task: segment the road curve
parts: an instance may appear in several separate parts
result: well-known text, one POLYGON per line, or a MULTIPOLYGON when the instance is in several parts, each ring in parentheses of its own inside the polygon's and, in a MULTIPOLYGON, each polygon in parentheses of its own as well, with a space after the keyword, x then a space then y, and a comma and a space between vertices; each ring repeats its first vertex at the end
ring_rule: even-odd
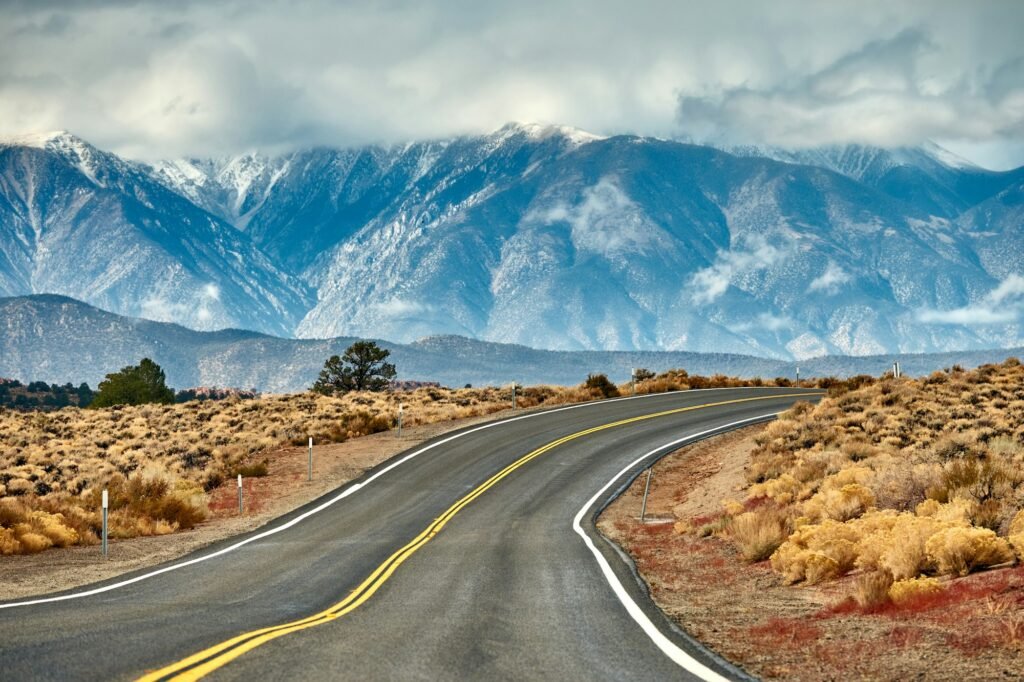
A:
POLYGON ((360 479, 245 537, 252 541, 227 552, 240 538, 219 543, 185 559, 213 557, 82 598, 74 595, 123 582, 124 577, 65 594, 69 599, 22 605, 0 604, 0 679, 134 679, 157 670, 152 679, 359 679, 536 679, 585 680, 735 678, 742 674, 692 643, 652 606, 624 558, 593 529, 593 517, 648 463, 684 439, 783 411, 798 398, 816 399, 816 393, 790 389, 761 388, 690 391, 592 403, 535 413, 447 435, 370 471, 360 479), (268 532, 302 518, 281 532, 268 532))

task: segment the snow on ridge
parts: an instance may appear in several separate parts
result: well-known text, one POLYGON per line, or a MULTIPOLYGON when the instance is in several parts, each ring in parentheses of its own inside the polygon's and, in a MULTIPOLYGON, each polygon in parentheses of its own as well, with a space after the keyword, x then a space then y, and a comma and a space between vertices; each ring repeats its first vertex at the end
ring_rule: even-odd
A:
POLYGON ((75 138, 72 134, 65 130, 57 130, 55 131, 26 133, 0 136, 0 145, 5 146, 17 146, 44 149, 48 148, 50 144, 62 138, 75 138))
POLYGON ((535 122, 510 122, 494 133, 503 140, 516 134, 521 133, 534 140, 541 140, 559 136, 578 146, 592 142, 607 139, 607 136, 602 136, 570 126, 535 122))
POLYGON ((922 151, 938 162, 952 169, 978 169, 979 166, 965 158, 945 148, 930 140, 921 145, 922 151))

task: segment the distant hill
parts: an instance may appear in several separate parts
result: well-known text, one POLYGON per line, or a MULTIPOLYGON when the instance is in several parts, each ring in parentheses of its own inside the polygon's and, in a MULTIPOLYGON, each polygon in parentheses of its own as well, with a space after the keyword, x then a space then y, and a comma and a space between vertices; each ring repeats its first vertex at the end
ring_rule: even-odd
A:
MULTIPOLYGON (((171 386, 242 386, 270 392, 300 391, 311 385, 327 357, 342 353, 356 338, 346 337, 321 340, 283 339, 248 331, 228 330, 201 333, 176 325, 120 316, 69 298, 50 294, 24 297, 0 298, 0 375, 22 380, 95 385, 107 374, 149 356, 164 368, 171 386)), ((402 345, 380 340, 381 345, 391 350, 401 381, 437 381, 450 386, 497 384, 513 381, 570 385, 580 383, 590 372, 603 372, 619 382, 628 379, 631 367, 644 367, 657 371, 678 367, 699 374, 721 373, 744 377, 794 376, 796 363, 735 354, 627 351, 545 351, 517 345, 482 342, 456 336, 440 336, 402 345)), ((916 355, 855 357, 833 356, 799 362, 801 376, 881 374, 898 358, 907 374, 922 374, 957 363, 967 367, 1024 353, 1022 348, 1006 350, 971 351, 916 355)))

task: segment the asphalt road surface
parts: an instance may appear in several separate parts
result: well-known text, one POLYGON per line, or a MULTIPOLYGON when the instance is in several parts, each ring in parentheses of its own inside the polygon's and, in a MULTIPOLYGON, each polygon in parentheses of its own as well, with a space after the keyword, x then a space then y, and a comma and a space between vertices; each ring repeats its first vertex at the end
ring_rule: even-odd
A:
MULTIPOLYGON (((648 600, 628 561, 592 527, 595 515, 653 459, 679 446, 672 442, 780 412, 802 396, 799 390, 770 388, 693 391, 598 402, 521 416, 446 435, 384 464, 355 481, 249 535, 227 540, 169 565, 214 556, 106 591, 18 606, 0 605, 0 680, 135 679, 149 673, 152 679, 207 679, 518 680, 737 679, 743 674, 707 653, 672 626, 648 600)), ((77 595, 148 574, 150 569, 57 596, 77 595)))

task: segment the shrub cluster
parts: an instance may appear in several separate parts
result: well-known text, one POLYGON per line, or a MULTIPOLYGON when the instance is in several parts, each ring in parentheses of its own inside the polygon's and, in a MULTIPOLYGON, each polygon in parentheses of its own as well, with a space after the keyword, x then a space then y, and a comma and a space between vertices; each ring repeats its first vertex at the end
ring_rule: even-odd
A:
POLYGON ((980 568, 1012 563, 1024 554, 1024 369, 1014 358, 1000 365, 986 365, 969 372, 957 367, 918 380, 888 378, 874 383, 855 379, 816 406, 801 402, 762 432, 747 471, 747 503, 726 505, 732 537, 744 558, 753 561, 770 556, 771 567, 788 582, 818 583, 859 569, 855 598, 864 604, 876 599, 903 600, 913 593, 935 589, 934 576, 966 574, 980 568))

